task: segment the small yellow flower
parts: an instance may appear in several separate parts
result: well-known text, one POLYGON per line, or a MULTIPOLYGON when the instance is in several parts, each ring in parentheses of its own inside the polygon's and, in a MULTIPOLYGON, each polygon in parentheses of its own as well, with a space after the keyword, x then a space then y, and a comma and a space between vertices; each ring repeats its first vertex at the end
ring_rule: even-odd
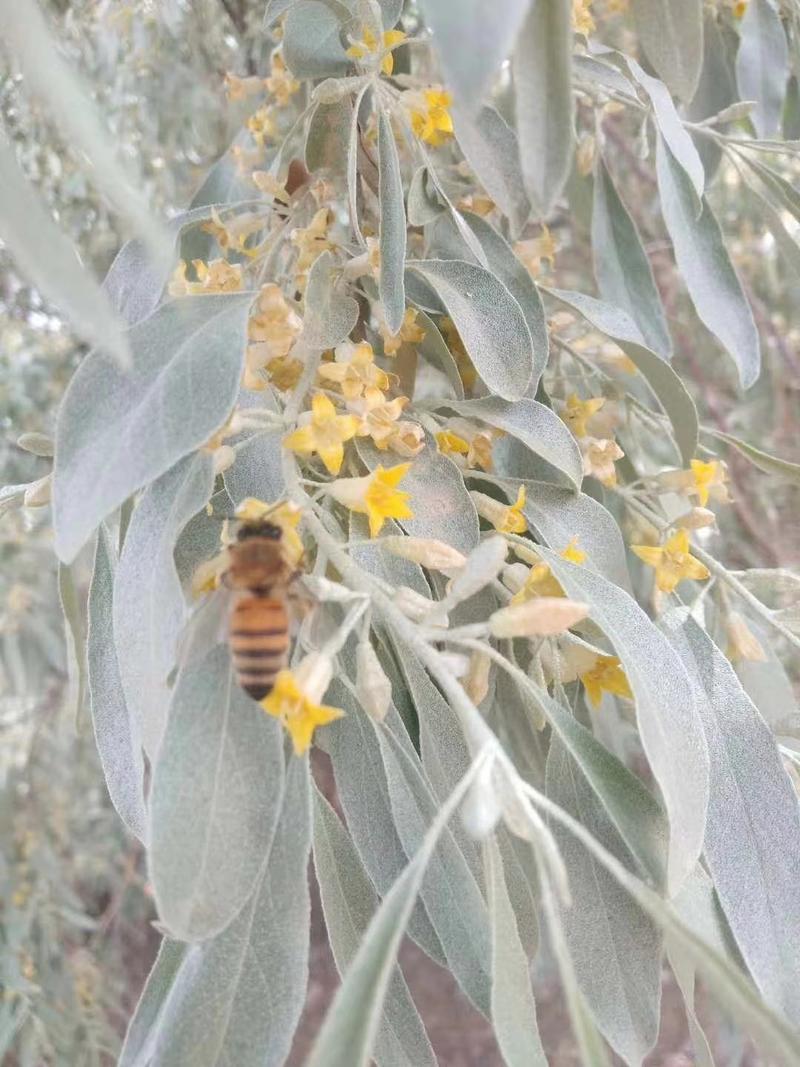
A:
POLYGON ((266 88, 274 98, 278 106, 285 106, 289 103, 290 97, 298 91, 301 83, 293 78, 286 66, 283 56, 280 51, 273 51, 271 59, 271 74, 265 81, 266 88))
POLYGON ((435 437, 439 451, 448 456, 466 455, 470 452, 470 447, 468 442, 453 432, 448 430, 445 430, 436 432, 435 437))
POLYGON ((397 486, 410 469, 411 463, 405 463, 386 470, 381 465, 369 475, 363 477, 338 479, 326 487, 328 493, 349 509, 368 516, 371 537, 377 536, 387 518, 400 519, 411 519, 415 516, 407 503, 410 493, 397 490, 397 486))
POLYGON ((218 259, 206 263, 200 260, 191 261, 198 281, 192 282, 186 279, 187 265, 185 261, 181 260, 173 273, 168 288, 169 295, 174 297, 202 293, 233 292, 241 290, 243 286, 242 265, 230 265, 226 260, 218 259))
POLYGON ((459 198, 456 205, 461 210, 470 211, 483 217, 488 215, 494 210, 496 205, 490 197, 479 193, 475 193, 459 198))
POLYGON ((527 522, 522 510, 526 502, 526 487, 520 485, 515 503, 504 510, 504 514, 499 524, 495 528, 501 533, 506 533, 523 534, 527 529, 527 522))
POLYGON ((414 133, 418 138, 435 147, 444 144, 453 133, 453 123, 449 110, 452 100, 450 92, 437 87, 432 87, 421 91, 413 90, 404 94, 404 102, 409 109, 412 128, 414 133))
POLYGON ((246 243, 248 238, 265 227, 265 218, 263 214, 257 213, 248 213, 237 215, 233 215, 223 221, 216 208, 211 209, 211 220, 202 224, 201 229, 213 236, 220 248, 226 253, 230 249, 252 256, 256 254, 252 247, 248 247, 246 243))
POLYGON ((725 501, 729 498, 725 484, 726 478, 726 472, 723 464, 716 460, 705 462, 692 458, 690 466, 694 481, 694 485, 689 490, 689 494, 697 497, 699 505, 704 508, 707 504, 710 496, 725 501))
MULTIPOLYGON (((279 286, 270 282, 261 289, 254 313, 248 321, 248 345, 245 362, 244 387, 253 390, 260 390, 266 387, 267 382, 261 372, 265 370, 273 381, 286 372, 286 358, 302 328, 302 319, 289 304, 279 286)), ((302 369, 302 363, 293 359, 292 375, 302 369)))
MULTIPOLYGON (((549 565, 540 561, 532 566, 524 583, 511 599, 512 604, 523 603, 535 597, 564 597, 565 593, 559 582, 552 573, 549 565)), ((579 565, 585 562, 586 553, 577 547, 578 538, 574 537, 560 553, 561 558, 579 565)))
POLYGON ((748 0, 735 0, 732 4, 732 11, 735 19, 742 19, 746 12, 748 4, 748 0))
POLYGON ((579 675, 591 704, 595 707, 599 707, 604 692, 632 699, 633 695, 628 680, 618 657, 610 656, 599 656, 593 668, 579 675))
POLYGON ((591 397, 584 401, 574 393, 569 395, 560 414, 562 419, 570 429, 577 439, 586 437, 589 432, 587 426, 589 420, 605 405, 605 397, 591 397))
POLYGON ((372 405, 384 400, 383 392, 390 387, 391 380, 388 374, 375 365, 371 344, 364 342, 357 344, 346 342, 335 348, 335 362, 321 364, 318 374, 323 381, 336 383, 349 401, 363 396, 372 405))
POLYGON ((726 657, 734 663, 743 661, 760 662, 766 662, 767 656, 763 647, 742 616, 736 612, 730 612, 725 623, 727 639, 726 657))
POLYGON ((379 330, 383 343, 384 354, 388 356, 394 356, 403 344, 417 344, 425 338, 425 330, 416 323, 418 313, 416 309, 408 308, 405 312, 402 324, 397 334, 391 334, 384 320, 380 321, 379 330))
POLYGON ((389 401, 371 403, 364 398, 358 398, 348 404, 348 409, 360 418, 358 436, 370 436, 377 448, 383 451, 390 449, 402 455, 411 456, 418 454, 424 445, 424 434, 420 425, 399 418, 409 399, 402 396, 389 401))
POLYGON ((406 34, 399 30, 392 30, 384 32, 380 43, 368 27, 363 27, 361 40, 354 42, 347 50, 347 55, 352 58, 361 60, 371 56, 380 56, 380 65, 382 73, 388 76, 392 74, 394 61, 392 51, 406 39, 406 34))
POLYGON ((266 106, 260 108, 250 116, 247 122, 247 127, 253 139, 259 148, 263 148, 266 142, 277 138, 278 126, 272 108, 266 106))
POLYGON ((283 670, 278 675, 270 694, 261 701, 261 705, 267 713, 279 719, 291 738, 296 756, 303 755, 311 745, 314 731, 317 727, 326 725, 344 716, 343 710, 330 706, 318 704, 308 696, 300 686, 296 677, 290 670, 283 670))
POLYGON ((541 233, 539 237, 517 242, 514 246, 515 253, 534 278, 538 278, 542 272, 542 263, 546 262, 551 270, 555 268, 555 257, 558 246, 547 225, 541 224, 541 233))
POLYGON ((298 248, 298 257, 295 267, 296 273, 303 276, 322 252, 332 249, 333 245, 327 236, 331 221, 331 213, 327 207, 322 207, 315 214, 307 227, 294 229, 290 234, 291 241, 298 248))
POLYGON ((318 453, 329 473, 335 476, 341 469, 344 456, 344 443, 354 437, 360 426, 359 419, 353 415, 338 415, 332 401, 323 394, 316 394, 312 400, 312 410, 309 423, 298 428, 283 439, 284 446, 292 451, 305 455, 318 453))
POLYGON ((591 12, 591 0, 573 0, 572 7, 572 21, 574 31, 588 36, 595 28, 595 22, 591 12))
POLYGON ((704 580, 709 577, 709 572, 705 565, 690 554, 689 535, 685 529, 681 529, 672 535, 663 546, 657 547, 642 545, 631 545, 633 552, 646 563, 655 569, 657 588, 662 592, 668 593, 673 591, 683 579, 704 580))
POLYGON ((624 452, 614 440, 586 437, 581 440, 581 450, 583 458, 583 474, 596 477, 603 485, 610 487, 616 485, 617 477, 614 462, 624 456, 624 452))
POLYGON ((237 102, 262 92, 264 88, 264 82, 259 78, 254 76, 242 78, 229 72, 225 74, 224 85, 229 102, 237 102))
POLYGON ((455 362, 465 389, 468 392, 473 388, 477 380, 477 373, 454 323, 449 316, 443 316, 439 323, 440 331, 455 362))

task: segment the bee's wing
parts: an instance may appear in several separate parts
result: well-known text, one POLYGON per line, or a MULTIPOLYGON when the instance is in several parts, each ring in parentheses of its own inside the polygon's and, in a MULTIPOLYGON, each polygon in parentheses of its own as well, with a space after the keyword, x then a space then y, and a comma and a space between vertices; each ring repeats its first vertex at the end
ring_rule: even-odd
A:
POLYGON ((189 665, 201 661, 218 645, 227 643, 228 637, 228 623, 235 595, 230 589, 221 586, 203 600, 193 612, 186 624, 179 640, 177 659, 177 667, 179 671, 189 665))

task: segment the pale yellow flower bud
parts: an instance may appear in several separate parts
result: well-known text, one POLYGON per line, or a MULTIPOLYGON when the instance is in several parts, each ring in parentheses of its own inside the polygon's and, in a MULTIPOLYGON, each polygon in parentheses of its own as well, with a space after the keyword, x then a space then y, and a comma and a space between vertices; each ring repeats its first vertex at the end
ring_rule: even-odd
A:
POLYGON ((490 632, 496 637, 502 638, 519 637, 550 636, 564 632, 587 616, 589 609, 588 604, 572 601, 563 597, 539 597, 534 599, 511 605, 494 612, 489 620, 490 632))
POLYGON ((486 653, 476 651, 471 654, 468 672, 461 682, 465 691, 475 705, 479 705, 487 696, 489 688, 489 679, 492 661, 486 653))
POLYGON ((51 474, 47 474, 41 478, 29 484, 25 491, 23 501, 25 507, 38 507, 46 505, 50 502, 51 494, 51 474))
POLYGON ((440 540, 411 537, 389 536, 381 539, 380 544, 394 555, 410 560, 422 566, 446 573, 463 567, 467 558, 458 550, 440 540))
POLYGON ((378 722, 383 721, 391 705, 392 691, 391 682, 385 673, 369 640, 361 640, 358 645, 356 655, 356 694, 363 708, 372 719, 378 722))
POLYGON ((698 506, 691 509, 675 521, 675 525, 688 530, 698 529, 713 526, 716 521, 716 516, 712 510, 698 506))
POLYGON ((742 661, 759 662, 766 662, 767 656, 762 646, 742 616, 736 612, 730 612, 725 624, 728 641, 726 653, 729 659, 734 662, 742 661))

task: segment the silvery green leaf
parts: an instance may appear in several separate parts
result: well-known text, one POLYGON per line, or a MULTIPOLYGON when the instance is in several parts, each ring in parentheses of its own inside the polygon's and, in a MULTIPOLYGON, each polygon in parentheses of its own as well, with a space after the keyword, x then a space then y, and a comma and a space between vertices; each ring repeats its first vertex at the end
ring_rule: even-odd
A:
POLYGON ((430 597, 431 591, 422 569, 419 565, 407 559, 401 558, 382 548, 380 542, 383 536, 402 535, 402 529, 392 520, 387 520, 379 536, 373 539, 369 537, 368 523, 365 516, 351 513, 350 517, 349 532, 351 540, 367 542, 351 546, 350 557, 368 573, 382 579, 395 588, 406 586, 422 596, 430 597))
POLYGON ((305 161, 308 169, 311 173, 322 170, 338 176, 346 174, 348 149, 352 119, 352 102, 345 96, 335 102, 318 104, 313 113, 309 124, 305 147, 305 161))
MULTIPOLYGON (((380 902, 349 834, 324 797, 316 790, 314 810, 314 864, 320 891, 327 932, 338 971, 344 975, 356 954, 362 937, 380 902)), ((436 1061, 425 1031, 400 970, 396 968, 389 981, 383 1017, 375 1042, 374 1058, 379 1067, 435 1067, 436 1061)))
POLYGON ((634 695, 640 739, 654 776, 660 787, 670 825, 667 883, 673 896, 695 865, 702 847, 709 790, 709 759, 701 720, 694 701, 693 687, 681 660, 661 633, 626 592, 582 566, 569 563, 549 549, 538 549, 569 597, 591 605, 590 617, 603 629, 621 660, 634 695))
POLYGON ((515 916, 519 939, 526 957, 532 960, 536 954, 539 945, 538 888, 535 860, 528 842, 514 835, 503 825, 497 825, 493 838, 500 852, 507 893, 515 916))
POLYGON ((358 215, 358 190, 359 186, 358 157, 360 145, 360 135, 359 118, 362 106, 368 88, 366 84, 357 95, 354 103, 348 145, 347 172, 348 206, 351 226, 359 246, 367 247, 361 230, 358 215))
POLYGON ((647 94, 651 102, 658 132, 668 146, 676 163, 684 172, 696 197, 694 204, 696 208, 695 217, 699 214, 704 190, 705 178, 702 162, 692 139, 684 126, 669 92, 663 82, 647 74, 634 59, 628 57, 627 62, 631 72, 647 94))
MULTIPOLYGON (((161 1067, 220 1067, 224 1063, 240 1067, 284 1067, 307 989, 310 912, 308 866, 311 838, 311 806, 308 760, 290 756, 284 788, 282 780, 283 755, 279 750, 279 765, 263 764, 263 775, 281 771, 264 840, 259 849, 257 878, 253 893, 227 928, 212 939, 189 946, 162 1013, 153 1061, 161 1067)), ((265 719, 263 713, 252 705, 250 710, 265 719)))
MULTIPOLYGON (((517 257, 508 243, 494 227, 479 215, 469 212, 463 212, 463 221, 478 241, 485 257, 485 264, 509 291, 519 305, 529 329, 533 345, 534 359, 533 374, 527 390, 528 395, 533 396, 547 362, 549 342, 544 311, 538 289, 530 274, 517 257)), ((445 258, 464 259, 471 261, 472 257, 460 234, 456 232, 453 220, 442 216, 432 228, 431 236, 440 255, 445 258)))
POLYGON ((129 352, 123 324, 117 317, 109 300, 87 269, 83 266, 70 242, 57 226, 18 167, 11 148, 0 139, 0 184, 4 190, 0 210, 0 236, 21 271, 41 293, 65 313, 77 333, 82 339, 103 349, 124 365, 129 361, 129 352))
POLYGON ((690 394, 671 366, 646 347, 637 326, 627 313, 616 307, 581 293, 563 290, 547 289, 548 293, 577 311, 591 324, 617 342, 641 372, 672 424, 674 436, 683 462, 687 467, 696 453, 699 433, 697 412, 690 394))
POLYGON ((481 266, 456 260, 413 260, 408 262, 409 268, 431 285, 445 306, 459 333, 478 373, 489 388, 505 399, 519 399, 525 392, 532 377, 534 356, 531 334, 519 305, 504 285, 492 274, 481 266))
POLYGON ((771 455, 760 449, 730 434, 716 430, 710 430, 711 435, 725 442, 733 447, 756 467, 766 473, 776 475, 796 484, 800 483, 800 464, 771 455))
POLYGON ((148 756, 154 761, 165 728, 169 699, 168 678, 176 663, 179 636, 185 619, 184 597, 173 557, 174 547, 183 527, 205 506, 212 492, 214 480, 212 456, 199 452, 185 458, 148 488, 135 508, 127 533, 114 585, 113 631, 125 701, 137 725, 148 756))
MULTIPOLYGON (((773 734, 800 737, 800 711, 792 682, 783 663, 767 640, 762 638, 762 630, 748 619, 748 625, 760 640, 765 656, 764 661, 741 660, 735 664, 736 674, 744 690, 761 715, 770 727, 773 734)), ((785 626, 787 620, 781 619, 785 626)))
MULTIPOLYGON (((399 836, 393 814, 386 777, 375 727, 360 708, 349 690, 334 679, 326 697, 333 705, 345 709, 347 715, 320 732, 319 745, 331 756, 339 801, 346 818, 348 828, 362 861, 379 894, 384 897, 408 863, 408 857, 399 836)), ((420 902, 412 914, 409 924, 409 933, 431 957, 444 964, 445 958, 433 927, 420 902)), ((395 735, 401 738, 403 729, 396 712, 390 710, 386 722, 396 724, 395 735)))
POLYGON ((586 83, 609 94, 613 93, 630 97, 634 102, 637 98, 636 90, 632 82, 616 67, 605 61, 599 56, 576 54, 573 58, 573 75, 576 81, 586 83))
POLYGON ((594 197, 592 220, 592 245, 595 275, 601 295, 606 301, 627 311, 639 328, 648 346, 663 358, 669 358, 672 346, 660 297, 654 279, 652 270, 635 225, 617 191, 602 156, 598 154, 595 168, 594 197))
MULTIPOLYGON (((463 399, 464 395, 463 383, 456 364, 438 328, 430 317, 424 311, 418 310, 417 323, 425 331, 425 335, 418 347, 418 353, 422 361, 430 364, 445 376, 453 391, 454 395, 457 399, 463 399)), ((422 374, 421 369, 418 373, 418 384, 422 374)), ((437 390, 438 395, 442 394, 437 390)))
MULTIPOLYGON (((706 119, 721 112, 733 104, 738 98, 729 52, 717 21, 716 12, 709 9, 704 15, 702 69, 695 94, 686 110, 686 117, 694 122, 706 119)), ((693 138, 702 161, 708 185, 717 171, 722 155, 721 147, 707 136, 695 134, 693 138)))
POLYGON ((742 387, 747 388, 757 380, 760 370, 760 352, 759 339, 752 313, 724 244, 720 227, 706 199, 700 217, 696 217, 691 189, 684 173, 660 136, 657 141, 657 175, 663 215, 673 244, 677 265, 699 317, 711 332, 715 335, 736 362, 742 387))
POLYGON ((574 138, 573 103, 571 76, 572 54, 572 6, 569 0, 537 0, 529 9, 516 44, 512 59, 517 127, 525 187, 534 209, 542 219, 547 216, 561 193, 568 177, 572 162, 574 138))
POLYGON ((740 27, 740 42, 736 58, 736 79, 741 99, 756 101, 751 115, 757 137, 766 138, 779 135, 789 73, 789 51, 779 9, 774 0, 752 0, 747 5, 740 27))
POLYGON ((152 1055, 160 1018, 170 990, 188 949, 187 945, 164 938, 160 944, 157 956, 133 1015, 128 1025, 124 1044, 116 1067, 148 1067, 152 1062, 152 1055))
MULTIPOLYGON (((568 872, 572 904, 563 914, 565 932, 578 983, 603 1035, 627 1064, 638 1065, 653 1046, 658 1033, 661 984, 662 937, 657 926, 583 847, 563 829, 552 827, 568 872)), ((582 823, 591 834, 623 862, 628 862, 628 851, 597 798, 560 741, 553 740, 547 762, 547 795, 582 823)))
MULTIPOLYGON (((449 968, 465 993, 480 1010, 487 1014, 490 1009, 490 936, 487 911, 480 889, 451 831, 445 829, 430 863, 422 889, 422 899, 442 947, 449 968)), ((390 729, 378 729, 378 736, 396 827, 406 852, 413 855, 425 840, 428 828, 436 825, 439 803, 429 788, 420 770, 418 758, 408 753, 390 729)))
POLYGON ((394 970, 398 949, 417 897, 438 862, 437 848, 446 844, 446 827, 481 763, 476 762, 419 837, 419 845, 413 859, 385 897, 369 924, 365 935, 328 1012, 307 1063, 307 1067, 368 1067, 380 1023, 384 1002, 394 970))
POLYGON ((455 135, 467 161, 485 190, 508 219, 512 237, 517 237, 530 215, 530 205, 524 187, 517 138, 515 132, 492 105, 482 105, 477 112, 457 102, 452 106, 455 135))
POLYGON ((53 513, 56 549, 61 559, 71 561, 101 520, 144 485, 158 478, 181 458, 204 444, 227 418, 237 396, 245 346, 245 326, 253 294, 188 297, 167 304, 148 319, 132 328, 129 334, 133 364, 125 371, 98 350, 85 357, 72 379, 61 405, 57 424, 53 493, 53 513))
POLYGON ((446 84, 466 107, 475 108, 481 101, 510 51, 529 4, 529 0, 498 0, 488 19, 481 0, 462 0, 457 6, 449 0, 423 0, 420 4, 425 22, 433 33, 433 42, 443 70, 446 84))
POLYGON ((577 491, 580 487, 583 475, 582 458, 575 438, 566 425, 551 409, 535 400, 525 398, 512 402, 495 397, 484 397, 460 402, 448 401, 446 405, 466 418, 476 418, 512 435, 553 466, 565 474, 577 491))
POLYGON ((554 734, 594 793, 605 813, 641 870, 654 885, 663 886, 665 879, 669 827, 663 809, 639 778, 635 775, 597 740, 593 734, 544 690, 539 688, 534 697, 531 685, 525 685, 523 691, 528 700, 532 698, 549 723, 554 734))
POLYGON ((687 103, 694 94, 699 79, 703 53, 703 0, 669 0, 668 4, 660 0, 632 0, 637 34, 647 56, 658 74, 674 93, 687 103))
POLYGON ((296 0, 268 0, 264 14, 264 20, 263 25, 265 30, 270 28, 276 22, 298 1, 296 0))
POLYGON ((322 0, 298 0, 288 11, 283 28, 283 54, 288 68, 296 78, 311 79, 340 76, 347 73, 351 64, 341 40, 343 26, 332 5, 322 0))
POLYGON ((397 334, 402 324, 405 311, 404 271, 406 249, 406 222, 402 179, 397 150, 390 120, 385 112, 381 110, 378 121, 378 152, 380 217, 379 234, 380 262, 379 291, 387 326, 391 334, 397 334))
POLYGON ((305 301, 305 310, 301 340, 309 349, 322 350, 334 347, 347 338, 358 320, 358 303, 344 292, 344 282, 331 253, 325 250, 314 262, 309 271, 305 301))
POLYGON ((531 984, 529 965, 518 934, 514 912, 509 897, 504 876, 501 855, 495 840, 490 838, 483 845, 492 939, 492 982, 491 1005, 493 1025, 498 1044, 508 1067, 546 1067, 547 1062, 538 1032, 536 1010, 531 984))
POLYGON ((231 922, 254 889, 280 809, 279 799, 283 783, 283 750, 281 726, 249 698, 237 684, 227 648, 218 645, 201 663, 187 666, 177 679, 164 735, 155 764, 152 779, 149 865, 159 916, 170 932, 184 940, 201 940, 217 934, 231 922))
POLYGON ((462 474, 452 461, 429 445, 415 459, 402 483, 402 489, 410 493, 409 502, 415 517, 401 522, 404 531, 411 536, 441 540, 466 554, 478 543, 478 519, 475 507, 465 487, 462 474))
POLYGON ((667 943, 666 947, 669 963, 676 982, 682 995, 694 1054, 694 1061, 697 1067, 715 1067, 714 1058, 711 1046, 695 1010, 695 968, 691 960, 680 946, 667 943))
MULTIPOLYGON (((782 1018, 769 1009, 752 984, 716 945, 712 945, 687 922, 681 911, 639 880, 589 833, 584 827, 556 805, 546 807, 552 821, 565 826, 609 872, 655 922, 661 926, 670 942, 677 944, 719 1002, 728 1016, 750 1034, 767 1057, 778 1063, 794 1063, 800 1056, 800 1040, 795 1029, 788 1026, 782 1018)), ((536 803, 545 806, 540 796, 536 803)))
POLYGON ((232 501, 237 504, 247 497, 253 497, 268 502, 276 501, 286 492, 281 466, 283 432, 277 430, 255 434, 238 448, 234 464, 223 473, 225 486, 232 501))
MULTIPOLYGON (((127 169, 119 163, 115 149, 117 141, 97 113, 89 92, 64 61, 35 0, 0 0, 0 38, 24 75, 26 91, 45 100, 50 119, 68 143, 90 161, 92 173, 101 191, 131 229, 146 243, 155 259, 170 261, 172 242, 161 226, 156 223, 145 199, 129 180, 127 169)), ((4 173, 2 179, 5 201, 8 196, 9 175, 4 173)), ((44 254, 51 259, 57 248, 51 247, 44 254)), ((97 321, 103 321, 99 311, 97 321)))
POLYGON ((89 596, 87 649, 88 681, 95 738, 110 798, 117 812, 129 830, 140 840, 145 839, 144 763, 139 723, 131 714, 125 701, 113 633, 112 604, 113 600, 115 556, 107 530, 101 525, 98 535, 93 574, 89 596))
POLYGON ((468 555, 466 564, 453 579, 449 586, 446 597, 440 602, 449 611, 463 601, 471 597, 496 579, 505 563, 508 552, 508 544, 502 536, 492 534, 480 542, 468 555))
POLYGON ((65 638, 68 681, 66 696, 66 704, 71 710, 71 715, 75 722, 79 722, 86 702, 88 680, 87 661, 85 603, 78 588, 73 567, 67 564, 58 563, 58 588, 59 600, 65 625, 64 634, 65 638))
POLYGON ((417 168, 410 183, 407 198, 407 211, 408 221, 411 226, 423 226, 432 221, 446 209, 438 199, 435 188, 429 189, 429 174, 427 166, 423 165, 417 168))
POLYGON ((704 852, 722 907, 750 972, 768 1003, 796 1024, 800 1018, 800 964, 793 947, 800 930, 800 889, 796 875, 800 867, 800 817, 795 793, 771 733, 738 682, 734 670, 713 642, 685 612, 679 611, 663 619, 663 629, 688 666, 690 678, 696 679, 695 694, 707 739, 711 762, 710 793, 704 852))

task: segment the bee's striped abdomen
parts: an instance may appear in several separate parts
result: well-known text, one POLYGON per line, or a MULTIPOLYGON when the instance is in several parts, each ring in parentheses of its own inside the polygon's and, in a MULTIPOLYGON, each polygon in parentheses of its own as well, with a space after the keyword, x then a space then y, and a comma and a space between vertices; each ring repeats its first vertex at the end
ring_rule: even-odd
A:
POLYGON ((270 597, 249 595, 241 598, 233 608, 230 624, 230 645, 238 681, 244 690, 256 700, 260 700, 271 692, 277 674, 286 665, 289 642, 288 619, 284 603, 270 597))

